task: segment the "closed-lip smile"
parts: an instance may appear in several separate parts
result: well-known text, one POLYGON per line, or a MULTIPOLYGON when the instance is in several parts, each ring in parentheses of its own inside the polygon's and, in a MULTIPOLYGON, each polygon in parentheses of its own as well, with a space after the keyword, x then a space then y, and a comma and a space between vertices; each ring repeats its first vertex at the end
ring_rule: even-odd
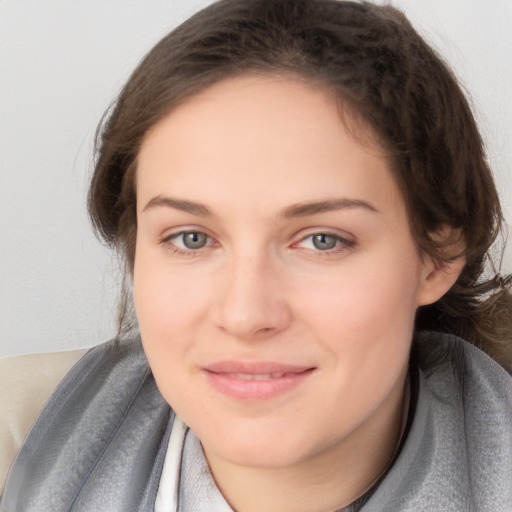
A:
POLYGON ((212 387, 223 394, 241 400, 260 400, 269 399, 282 394, 295 388, 308 378, 314 371, 315 367, 293 365, 271 362, 256 362, 220 361, 203 367, 203 371, 212 387))

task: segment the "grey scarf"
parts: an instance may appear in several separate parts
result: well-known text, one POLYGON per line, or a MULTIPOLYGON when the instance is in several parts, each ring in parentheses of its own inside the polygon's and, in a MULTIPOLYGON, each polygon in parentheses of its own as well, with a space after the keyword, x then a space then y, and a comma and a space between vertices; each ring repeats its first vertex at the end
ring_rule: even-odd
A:
MULTIPOLYGON (((65 378, 41 413, 31 429, 10 471, 0 506, 1 512, 124 512, 153 510, 174 415, 157 389, 139 340, 128 343, 110 342, 92 349, 65 378)), ((361 510, 365 512, 415 512, 422 511, 463 512, 512 512, 512 379, 507 373, 476 348, 457 338, 436 333, 423 333, 417 341, 419 364, 419 389, 413 422, 401 451, 393 466, 361 510)))

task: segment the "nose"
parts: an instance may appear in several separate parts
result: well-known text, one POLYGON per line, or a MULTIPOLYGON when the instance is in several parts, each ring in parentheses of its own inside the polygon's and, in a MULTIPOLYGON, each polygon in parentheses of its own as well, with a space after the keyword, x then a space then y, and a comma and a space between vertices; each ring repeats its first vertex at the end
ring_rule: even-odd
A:
POLYGON ((218 298, 216 320, 219 328, 240 340, 255 340, 270 337, 286 329, 291 321, 291 312, 283 284, 283 276, 278 265, 272 263, 269 258, 248 256, 236 258, 227 266, 219 277, 221 282, 218 298))

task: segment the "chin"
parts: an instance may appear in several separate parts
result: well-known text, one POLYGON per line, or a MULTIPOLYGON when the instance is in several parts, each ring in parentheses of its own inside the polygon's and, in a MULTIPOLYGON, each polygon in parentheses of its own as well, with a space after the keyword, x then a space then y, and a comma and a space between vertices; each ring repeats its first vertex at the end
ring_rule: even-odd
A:
POLYGON ((206 455, 210 453, 233 464, 246 467, 275 468, 293 465, 309 457, 311 453, 315 451, 314 447, 310 446, 306 439, 300 439, 290 435, 290 427, 280 434, 274 430, 266 429, 259 427, 251 431, 247 431, 243 434, 233 426, 224 435, 215 437, 208 435, 202 438, 202 442, 206 455))

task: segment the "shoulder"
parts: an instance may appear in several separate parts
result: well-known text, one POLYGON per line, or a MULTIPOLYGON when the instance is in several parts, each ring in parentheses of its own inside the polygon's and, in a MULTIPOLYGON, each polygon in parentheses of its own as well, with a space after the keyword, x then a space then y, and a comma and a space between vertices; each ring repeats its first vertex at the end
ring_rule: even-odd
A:
POLYGON ((8 469, 14 457, 37 414, 66 373, 87 353, 87 349, 62 352, 24 355, 0 359, 0 493, 8 469))
POLYGON ((367 512, 411 512, 419 510, 442 510, 446 512, 458 512, 462 510, 477 510, 497 512, 509 512, 512 499, 512 380, 509 374, 485 354, 467 342, 454 336, 431 332, 423 332, 415 337, 411 369, 411 379, 416 391, 410 418, 410 427, 399 456, 364 508, 367 512))
POLYGON ((415 343, 419 365, 425 375, 427 382, 432 385, 449 384, 460 392, 462 396, 475 394, 481 398, 499 397, 498 408, 512 408, 512 376, 501 366, 478 348, 465 340, 455 336, 442 333, 425 331, 420 333, 416 338, 415 343))
POLYGON ((8 510, 33 510, 37 503, 39 510, 69 510, 81 492, 85 501, 97 500, 98 505, 106 500, 101 493, 106 481, 117 484, 105 509, 117 510, 113 503, 123 504, 124 500, 139 499, 144 495, 144 487, 150 480, 157 460, 156 475, 160 466, 160 453, 171 415, 170 409, 157 389, 139 338, 123 341, 114 340, 92 349, 68 372, 37 417, 21 447, 10 469, 1 503, 8 510), (138 461, 148 474, 134 481, 131 472, 125 472, 126 467, 133 467, 138 461), (56 499, 60 505, 55 507, 56 499), (88 484, 86 493, 84 484, 88 484))
POLYGON ((506 443, 509 457, 508 464, 512 465, 512 377, 506 370, 475 346, 464 340, 455 336, 432 332, 424 332, 418 336, 416 344, 419 366, 424 375, 425 387, 431 402, 438 412, 443 412, 452 418, 463 421, 467 436, 471 436, 475 446, 480 445, 491 436, 506 443))
POLYGON ((436 473, 442 465, 452 466, 445 476, 460 488, 464 488, 472 494, 475 506, 480 510, 508 510, 512 499, 512 377, 498 364, 475 346, 455 336, 436 333, 423 333, 418 340, 419 364, 422 369, 433 437, 434 450, 438 453, 436 473))

